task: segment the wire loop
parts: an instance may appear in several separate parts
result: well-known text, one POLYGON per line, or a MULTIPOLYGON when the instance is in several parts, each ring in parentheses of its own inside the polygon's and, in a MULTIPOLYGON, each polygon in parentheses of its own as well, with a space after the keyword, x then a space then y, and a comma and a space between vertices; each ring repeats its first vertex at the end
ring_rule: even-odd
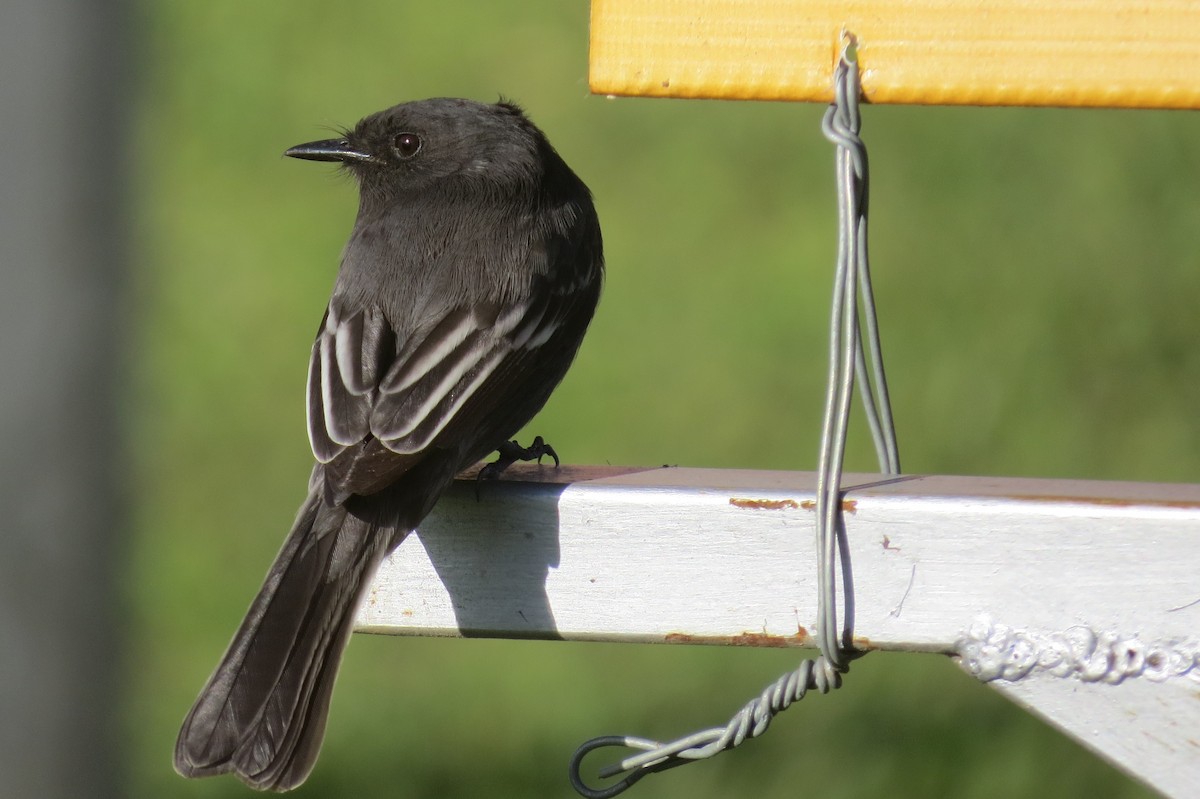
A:
POLYGON ((852 647, 853 610, 851 578, 843 535, 841 476, 855 379, 861 384, 864 409, 882 472, 900 474, 899 458, 884 369, 867 253, 868 166, 865 146, 858 134, 861 122, 858 106, 860 88, 857 61, 857 42, 853 34, 843 30, 843 47, 834 75, 835 99, 822 120, 822 133, 837 145, 836 159, 839 223, 838 253, 831 318, 830 361, 817 479, 818 624, 816 638, 821 654, 776 680, 741 708, 724 727, 711 728, 668 743, 626 736, 602 736, 582 744, 571 759, 569 774, 573 788, 586 799, 612 799, 646 775, 710 757, 764 733, 775 716, 814 688, 823 694, 839 686, 851 660, 862 654, 852 647), (610 746, 621 746, 642 751, 600 770, 600 778, 625 777, 604 788, 591 788, 579 775, 583 759, 591 751, 610 746), (840 561, 846 606, 845 622, 839 629, 837 609, 837 567, 840 561))

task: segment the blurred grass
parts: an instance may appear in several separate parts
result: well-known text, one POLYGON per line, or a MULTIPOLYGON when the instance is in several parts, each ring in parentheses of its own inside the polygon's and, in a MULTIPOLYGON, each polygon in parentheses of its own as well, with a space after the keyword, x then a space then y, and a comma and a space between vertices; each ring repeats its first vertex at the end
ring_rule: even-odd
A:
MULTIPOLYGON (((815 463, 833 235, 832 150, 817 131, 822 108, 784 104, 607 100, 586 93, 587 4, 572 1, 400 4, 293 2, 284 7, 217 0, 201 4, 142 4, 136 229, 137 387, 128 411, 137 454, 135 544, 126 591, 131 621, 126 733, 132 797, 250 796, 235 780, 182 781, 169 767, 176 727, 243 613, 300 502, 309 465, 301 398, 307 354, 355 208, 354 186, 320 167, 283 160, 281 150, 393 103, 427 96, 509 97, 523 104, 597 195, 610 267, 606 295, 574 369, 533 426, 573 462, 807 469, 815 463)), ((1197 349, 1200 117, 1186 113, 869 107, 863 130, 872 154, 872 255, 906 471, 1195 481, 1200 473, 1200 354, 1197 349)), ((594 734, 623 730, 666 737, 715 723, 793 663, 797 654, 697 648, 355 637, 342 672, 322 760, 299 796, 572 796, 563 774, 573 746, 594 734)), ((768 736, 718 760, 650 779, 634 790, 640 797, 792 796, 809 789, 827 796, 1146 796, 1150 793, 937 658, 876 655, 860 660, 837 696, 811 698, 779 719, 768 736)), ((860 425, 848 465, 873 468, 860 425)))

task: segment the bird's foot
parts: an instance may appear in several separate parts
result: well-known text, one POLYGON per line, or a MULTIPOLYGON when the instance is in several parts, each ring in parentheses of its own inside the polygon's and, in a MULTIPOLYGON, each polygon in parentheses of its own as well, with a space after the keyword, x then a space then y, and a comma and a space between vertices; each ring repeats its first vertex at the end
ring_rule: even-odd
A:
POLYGON ((522 446, 515 440, 505 442, 497 450, 498 457, 496 461, 484 465, 480 470, 477 476, 478 481, 495 479, 514 463, 518 461, 536 461, 540 464, 543 457, 548 456, 552 458, 556 468, 560 465, 559 457, 551 445, 545 442, 541 436, 536 436, 528 448, 522 446))

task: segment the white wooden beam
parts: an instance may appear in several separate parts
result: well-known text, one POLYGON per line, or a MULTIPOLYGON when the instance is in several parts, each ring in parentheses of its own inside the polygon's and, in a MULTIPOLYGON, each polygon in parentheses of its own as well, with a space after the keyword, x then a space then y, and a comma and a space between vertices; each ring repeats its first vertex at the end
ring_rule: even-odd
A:
MULTIPOLYGON (((1193 795, 1200 773, 1200 486, 968 477, 847 475, 844 507, 852 581, 854 639, 860 647, 952 653, 1007 694, 1167 794, 1193 795)), ((492 636, 807 647, 816 621, 813 473, 683 469, 581 469, 526 466, 493 483, 458 482, 432 515, 385 563, 359 615, 359 630, 395 634, 492 636)))

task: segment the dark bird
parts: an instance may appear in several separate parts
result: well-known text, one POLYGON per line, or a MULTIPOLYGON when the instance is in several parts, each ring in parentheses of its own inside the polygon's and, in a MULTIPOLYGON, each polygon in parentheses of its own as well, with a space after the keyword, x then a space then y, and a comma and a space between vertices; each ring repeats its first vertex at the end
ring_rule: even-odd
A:
POLYGON ((426 516, 457 473, 499 448, 502 458, 489 467, 493 474, 517 458, 539 456, 544 449, 523 450, 508 440, 542 407, 576 355, 599 298, 603 274, 602 236, 589 191, 518 107, 506 102, 490 105, 455 98, 408 102, 367 117, 340 138, 299 145, 285 152, 293 158, 339 162, 359 182, 360 206, 311 355, 307 383, 307 429, 316 461, 306 499, 268 575, 223 658, 184 721, 175 747, 175 768, 187 778, 232 772, 255 789, 288 790, 302 783, 313 768, 322 739, 335 677, 358 605, 379 564, 426 516))

